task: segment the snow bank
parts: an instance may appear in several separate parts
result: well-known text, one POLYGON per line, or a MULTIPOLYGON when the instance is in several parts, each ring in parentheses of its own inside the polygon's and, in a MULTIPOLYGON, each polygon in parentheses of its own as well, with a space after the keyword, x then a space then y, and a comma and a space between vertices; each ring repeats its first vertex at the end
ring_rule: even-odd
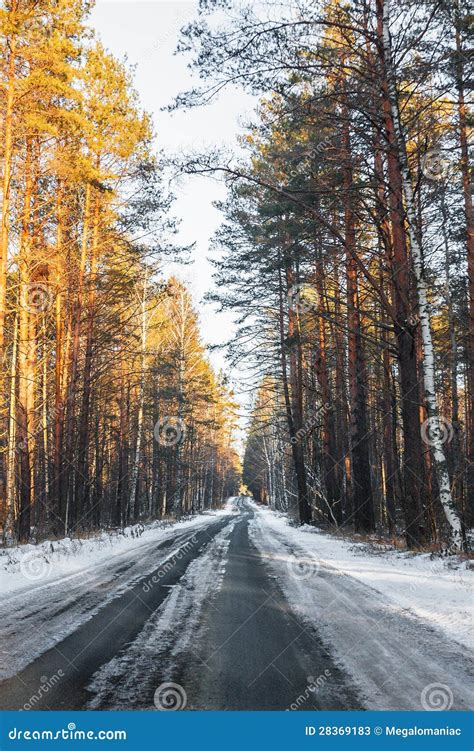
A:
POLYGON ((474 605, 473 593, 474 571, 468 568, 468 562, 449 558, 431 558, 430 554, 414 554, 406 551, 386 550, 377 551, 366 544, 343 540, 310 526, 296 527, 289 526, 287 516, 251 503, 253 507, 269 529, 303 550, 308 557, 308 561, 318 566, 327 564, 351 576, 385 595, 402 610, 407 609, 439 629, 448 637, 466 646, 473 647, 473 625, 474 605))
POLYGON ((223 509, 205 512, 191 517, 186 517, 177 522, 169 523, 158 520, 146 525, 138 524, 127 527, 122 531, 103 532, 88 539, 72 539, 68 537, 54 541, 46 541, 37 545, 29 544, 0 549, 0 591, 5 595, 34 587, 35 591, 44 585, 49 586, 55 581, 77 578, 118 556, 151 544, 159 543, 180 531, 184 532, 209 523, 209 518, 227 515, 234 512, 233 499, 229 499, 223 509))
POLYGON ((0 613, 2 652, 8 656, 0 668, 0 679, 16 674, 37 657, 66 637, 101 609, 113 598, 118 597, 135 582, 154 571, 168 557, 172 557, 198 531, 222 516, 234 517, 232 504, 227 504, 224 510, 208 512, 168 525, 158 522, 146 526, 138 525, 128 528, 121 534, 104 532, 89 540, 63 540, 2 550, 0 556, 0 590, 2 594, 0 613))
POLYGON ((277 580, 290 607, 305 631, 323 642, 335 661, 350 678, 358 692, 361 703, 369 710, 419 710, 432 708, 429 698, 442 688, 446 709, 469 709, 474 703, 468 645, 471 622, 471 602, 468 589, 472 574, 461 561, 453 571, 445 561, 430 561, 429 556, 414 556, 392 551, 374 555, 366 546, 340 540, 310 527, 296 528, 289 526, 285 517, 252 505, 255 513, 249 524, 249 535, 265 563, 277 580))

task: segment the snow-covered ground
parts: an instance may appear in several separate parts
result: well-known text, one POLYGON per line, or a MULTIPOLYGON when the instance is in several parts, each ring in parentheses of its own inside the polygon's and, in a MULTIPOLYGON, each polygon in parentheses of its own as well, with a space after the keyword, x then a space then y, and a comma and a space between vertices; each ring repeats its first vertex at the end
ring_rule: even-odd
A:
POLYGON ((17 591, 33 589, 37 592, 43 585, 50 586, 56 581, 63 581, 67 577, 70 581, 83 576, 109 560, 150 545, 155 545, 164 541, 178 532, 189 531, 209 523, 210 517, 217 517, 233 513, 233 499, 229 499, 223 509, 210 511, 190 517, 183 518, 180 522, 168 523, 157 521, 145 526, 139 524, 130 526, 119 532, 104 532, 86 539, 72 539, 68 537, 52 542, 46 541, 37 545, 29 544, 0 548, 0 591, 3 596, 17 591))
MULTIPOLYGON (((270 604, 293 619, 310 638, 310 647, 302 657, 327 655, 337 665, 361 704, 369 709, 426 709, 441 696, 449 709, 468 709, 474 702, 468 652, 472 622, 472 583, 474 574, 463 560, 429 558, 336 538, 311 527, 291 527, 286 517, 248 501, 231 499, 222 511, 203 514, 167 527, 154 523, 146 528, 131 527, 122 535, 103 534, 83 542, 65 540, 4 550, 0 555, 0 587, 4 595, 0 603, 2 668, 0 678, 11 677, 93 617, 102 608, 170 561, 174 564, 196 539, 200 540, 180 578, 168 587, 160 605, 145 619, 137 637, 113 653, 95 673, 85 674, 92 697, 88 708, 130 708, 153 709, 151 698, 156 687, 179 685, 182 672, 190 695, 189 706, 210 666, 200 663, 193 679, 186 672, 191 659, 200 660, 197 645, 204 643, 210 621, 232 617, 237 634, 241 627, 232 599, 226 599, 227 611, 218 611, 214 599, 225 575, 225 590, 243 598, 251 584, 248 573, 239 580, 239 566, 227 566, 228 558, 253 555, 255 546, 270 578, 277 583, 275 601, 270 604), (243 546, 245 526, 252 545, 243 546)), ((243 621, 255 624, 256 613, 265 625, 249 637, 257 643, 267 635, 263 605, 243 621)), ((289 648, 273 633, 276 659, 289 648)), ((244 680, 231 672, 221 680, 244 680)))
POLYGON ((303 577, 305 569, 309 571, 330 566, 343 572, 384 594, 401 610, 408 609, 441 630, 448 637, 470 647, 474 646, 473 637, 474 600, 473 596, 474 570, 468 568, 469 561, 449 558, 431 558, 430 554, 414 554, 403 551, 372 548, 365 544, 339 539, 309 526, 295 527, 289 525, 287 517, 252 503, 252 507, 265 522, 268 530, 298 546, 306 554, 295 562, 296 568, 300 567, 303 577))
POLYGON ((200 514, 175 524, 165 526, 155 523, 141 529, 137 526, 129 528, 121 535, 106 533, 83 541, 67 539, 35 545, 25 545, 2 550, 0 557, 0 589, 2 596, 0 603, 1 642, 0 679, 14 675, 41 654, 62 640, 95 614, 113 598, 118 597, 138 580, 152 572, 166 560, 177 554, 197 532, 215 519, 233 515, 235 511, 231 499, 222 510, 200 514))
POLYGON ((298 528, 290 526, 285 516, 252 503, 255 514, 249 525, 250 538, 279 583, 292 610, 309 629, 315 629, 333 656, 359 689, 363 701, 369 709, 426 709, 421 698, 424 690, 441 685, 453 707, 466 709, 473 704, 472 677, 469 673, 472 620, 472 588, 473 574, 461 561, 454 569, 445 561, 431 561, 428 555, 415 556, 393 551, 378 555, 370 552, 366 546, 341 540, 310 527, 298 528))

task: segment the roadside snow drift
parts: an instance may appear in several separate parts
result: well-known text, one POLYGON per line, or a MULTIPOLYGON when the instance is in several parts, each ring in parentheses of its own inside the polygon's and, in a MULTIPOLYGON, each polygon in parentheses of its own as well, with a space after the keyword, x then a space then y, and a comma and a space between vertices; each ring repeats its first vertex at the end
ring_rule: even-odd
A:
POLYGON ((223 510, 204 513, 177 523, 165 526, 157 522, 145 527, 138 525, 126 529, 123 534, 102 533, 96 537, 83 541, 69 539, 4 549, 0 554, 0 589, 3 598, 0 604, 1 651, 4 656, 0 669, 0 680, 16 674, 41 654, 75 631, 79 626, 94 615, 113 598, 118 597, 138 580, 154 570, 168 557, 173 555, 198 530, 205 527, 215 518, 236 513, 229 502, 223 510))
POLYGON ((303 623, 317 631, 341 666, 349 673, 360 689, 367 708, 388 710, 425 709, 421 698, 425 688, 438 684, 447 686, 452 695, 452 707, 466 709, 473 705, 472 676, 469 672, 470 656, 467 648, 471 642, 473 573, 462 564, 451 571, 448 563, 431 561, 428 556, 415 556, 394 552, 372 555, 364 545, 355 545, 321 533, 312 527, 292 528, 284 516, 253 504, 255 515, 249 526, 251 539, 278 580, 290 606, 303 623))

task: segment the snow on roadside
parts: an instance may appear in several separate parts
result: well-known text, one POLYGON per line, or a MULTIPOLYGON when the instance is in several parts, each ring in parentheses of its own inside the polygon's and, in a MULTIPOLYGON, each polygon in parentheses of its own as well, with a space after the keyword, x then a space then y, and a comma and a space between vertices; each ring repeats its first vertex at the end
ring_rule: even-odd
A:
POLYGON ((232 497, 221 510, 209 511, 173 523, 153 522, 145 526, 138 524, 127 527, 121 532, 104 532, 87 539, 72 539, 68 537, 59 540, 43 542, 37 545, 29 544, 0 548, 0 590, 2 597, 31 588, 37 590, 39 585, 50 585, 59 580, 63 581, 66 577, 70 580, 80 577, 85 573, 109 562, 112 557, 121 556, 145 546, 163 542, 178 532, 186 532, 209 523, 210 518, 235 513, 232 497))
POLYGON ((441 630, 448 637, 468 647, 473 647, 473 628, 474 600, 473 596, 474 570, 467 568, 468 562, 443 558, 431 559, 430 554, 414 554, 403 551, 392 550, 376 552, 364 544, 340 539, 309 526, 291 527, 286 516, 252 503, 254 509, 274 532, 304 550, 310 561, 316 561, 318 566, 327 563, 382 593, 392 600, 401 609, 408 608, 418 616, 441 630))
POLYGON ((9 550, 10 556, 5 559, 0 576, 0 589, 2 596, 0 603, 0 679, 8 678, 16 674, 39 656, 65 638, 92 617, 112 599, 118 597, 137 581, 151 573, 167 559, 176 554, 196 532, 221 518, 234 516, 235 511, 230 503, 222 510, 201 514, 176 524, 165 526, 151 523, 138 538, 134 527, 129 529, 128 536, 103 534, 80 544, 75 541, 54 542, 52 553, 47 542, 37 546, 27 545, 9 550))
MULTIPOLYGON (((362 548, 320 533, 313 528, 292 528, 284 517, 254 505, 255 514, 249 523, 249 536, 278 582, 291 609, 307 633, 314 632, 357 688, 360 702, 369 710, 471 709, 474 704, 474 695, 470 655, 467 648, 469 603, 464 576, 461 586, 455 572, 430 573, 429 564, 424 558, 414 560, 395 555, 371 556, 362 548), (443 597, 449 598, 449 606, 442 602, 443 597)), ((472 574, 466 570, 466 578, 472 574)))
POLYGON ((174 680, 187 651, 192 651, 192 645, 198 637, 202 609, 205 603, 220 587, 225 573, 228 547, 235 520, 231 520, 206 546, 203 553, 191 562, 179 583, 170 588, 170 593, 163 603, 149 619, 138 636, 128 648, 104 665, 96 672, 87 688, 94 695, 88 705, 87 709, 155 709, 153 698, 156 689, 161 685, 173 686, 180 690, 181 701, 185 695, 185 688, 169 682, 174 680))

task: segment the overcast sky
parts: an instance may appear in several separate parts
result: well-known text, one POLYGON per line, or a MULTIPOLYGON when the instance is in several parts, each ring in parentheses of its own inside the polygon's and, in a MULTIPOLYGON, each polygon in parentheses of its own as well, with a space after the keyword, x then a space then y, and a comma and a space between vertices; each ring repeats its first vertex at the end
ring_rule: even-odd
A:
MULTIPOLYGON (((216 102, 204 108, 195 108, 187 112, 166 113, 160 110, 173 100, 176 94, 191 87, 198 80, 187 67, 189 61, 182 55, 175 55, 180 28, 197 16, 197 2, 185 0, 166 2, 162 0, 98 0, 89 22, 106 48, 119 59, 127 58, 129 64, 135 67, 135 84, 143 108, 153 116, 157 147, 173 153, 200 150, 208 146, 223 145, 235 148, 237 135, 251 118, 255 100, 241 92, 235 90, 222 93, 216 102)), ((222 218, 211 203, 225 196, 225 189, 220 183, 205 177, 193 177, 173 189, 178 198, 173 211, 181 220, 180 243, 197 243, 192 266, 180 268, 176 273, 190 288, 200 315, 203 338, 209 344, 222 343, 232 330, 232 318, 227 314, 217 313, 213 307, 202 302, 202 297, 212 285, 211 275, 212 269, 206 258, 209 254, 209 242, 222 218)), ((216 369, 224 366, 224 354, 214 353, 210 357, 216 369)), ((231 378, 234 383, 239 373, 233 372, 231 378)))

